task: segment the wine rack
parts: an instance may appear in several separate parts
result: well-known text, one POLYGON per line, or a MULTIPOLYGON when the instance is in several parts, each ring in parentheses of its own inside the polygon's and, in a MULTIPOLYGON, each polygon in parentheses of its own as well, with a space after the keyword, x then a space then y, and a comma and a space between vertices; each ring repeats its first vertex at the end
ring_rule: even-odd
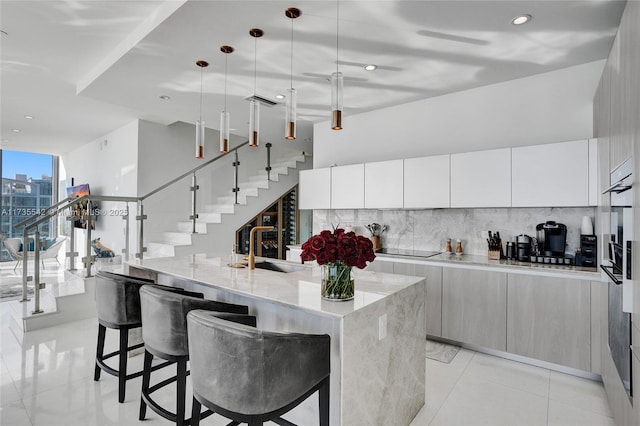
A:
POLYGON ((294 245, 298 243, 298 230, 299 218, 297 204, 297 185, 259 214, 236 231, 236 242, 238 249, 238 253, 244 254, 248 254, 249 250, 249 241, 251 229, 255 226, 274 226, 275 230, 259 232, 255 234, 254 246, 256 250, 255 256, 282 259, 286 259, 287 245, 294 245))

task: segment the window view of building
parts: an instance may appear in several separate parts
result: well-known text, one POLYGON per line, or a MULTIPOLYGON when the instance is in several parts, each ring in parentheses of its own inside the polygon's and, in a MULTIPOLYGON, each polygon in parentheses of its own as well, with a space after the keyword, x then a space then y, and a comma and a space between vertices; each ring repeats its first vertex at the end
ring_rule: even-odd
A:
MULTIPOLYGON (((0 151, 2 178, 0 213, 0 232, 2 239, 11 238, 22 238, 24 229, 15 225, 52 205, 54 197, 53 173, 56 157, 49 155, 2 150, 0 151)), ((41 238, 55 237, 56 231, 53 219, 40 225, 40 232, 41 238)), ((0 261, 6 261, 11 259, 2 245, 0 251, 0 261)))

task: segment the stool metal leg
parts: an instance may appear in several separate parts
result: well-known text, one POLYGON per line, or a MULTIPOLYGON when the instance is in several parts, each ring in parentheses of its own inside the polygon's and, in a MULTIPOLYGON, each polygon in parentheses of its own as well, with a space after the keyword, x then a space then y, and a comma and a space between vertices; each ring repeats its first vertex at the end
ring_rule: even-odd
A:
POLYGON ((96 363, 94 373, 94 381, 99 381, 101 373, 101 369, 97 361, 102 360, 104 352, 104 346, 106 333, 106 329, 103 325, 99 324, 98 337, 96 353, 96 363))
MULTIPOLYGON (((142 387, 142 394, 146 394, 148 392, 149 388, 151 369, 152 359, 153 361, 153 355, 145 349, 144 360, 143 372, 142 387)), ((146 415, 146 411, 147 405, 143 397, 141 395, 140 401, 139 420, 144 420, 146 415)))
POLYGON ((199 426, 200 420, 201 403, 194 397, 193 396, 192 409, 191 420, 190 425, 193 426, 199 426))
POLYGON ((120 329, 119 365, 118 378, 118 399, 120 403, 124 402, 125 397, 126 385, 127 366, 128 344, 128 329, 120 329))
POLYGON ((177 378, 176 382, 177 386, 177 395, 176 422, 177 426, 183 426, 185 423, 185 410, 186 388, 187 364, 187 359, 182 359, 177 362, 177 378))
POLYGON ((329 426, 329 406, 330 386, 330 382, 328 377, 323 380, 323 383, 319 389, 319 404, 320 426, 329 426))

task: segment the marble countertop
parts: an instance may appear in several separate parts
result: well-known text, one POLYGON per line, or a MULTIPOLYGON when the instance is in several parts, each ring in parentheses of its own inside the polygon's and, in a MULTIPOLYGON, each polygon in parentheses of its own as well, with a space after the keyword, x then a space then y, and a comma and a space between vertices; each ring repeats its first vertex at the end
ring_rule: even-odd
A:
MULTIPOLYGON (((491 260, 486 256, 467 254, 459 255, 443 253, 428 257, 392 254, 376 253, 376 258, 382 261, 392 261, 397 262, 427 264, 437 266, 487 270, 498 270, 511 273, 535 275, 586 280, 599 281, 601 277, 600 271, 595 268, 583 268, 583 267, 523 262, 503 259, 499 260, 491 260)), ((300 246, 289 246, 293 250, 301 250, 300 246)))
MULTIPOLYGON (((192 256, 137 260, 128 263, 133 267, 142 268, 208 285, 220 289, 259 299, 301 308, 328 316, 341 318, 366 306, 374 303, 390 295, 423 281, 425 277, 416 277, 376 272, 371 272, 354 268, 352 274, 355 281, 355 295, 353 300, 340 302, 328 301, 321 298, 320 291, 320 268, 313 265, 299 265, 301 270, 285 273, 260 269, 250 270, 246 268, 233 268, 228 265, 228 258, 213 255, 197 254, 192 256)), ((275 263, 295 264, 291 262, 256 258, 257 262, 264 260, 275 263)))

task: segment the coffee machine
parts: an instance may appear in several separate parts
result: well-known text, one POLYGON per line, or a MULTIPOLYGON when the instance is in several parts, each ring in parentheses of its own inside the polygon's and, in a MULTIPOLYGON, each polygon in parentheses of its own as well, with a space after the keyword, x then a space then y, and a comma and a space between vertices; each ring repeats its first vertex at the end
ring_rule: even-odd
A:
POLYGON ((542 255, 546 258, 564 258, 567 232, 567 227, 563 224, 552 221, 546 221, 548 222, 538 224, 536 227, 538 244, 542 255))
POLYGON ((516 237, 516 259, 521 262, 529 262, 531 253, 531 237, 525 234, 521 234, 516 237))

